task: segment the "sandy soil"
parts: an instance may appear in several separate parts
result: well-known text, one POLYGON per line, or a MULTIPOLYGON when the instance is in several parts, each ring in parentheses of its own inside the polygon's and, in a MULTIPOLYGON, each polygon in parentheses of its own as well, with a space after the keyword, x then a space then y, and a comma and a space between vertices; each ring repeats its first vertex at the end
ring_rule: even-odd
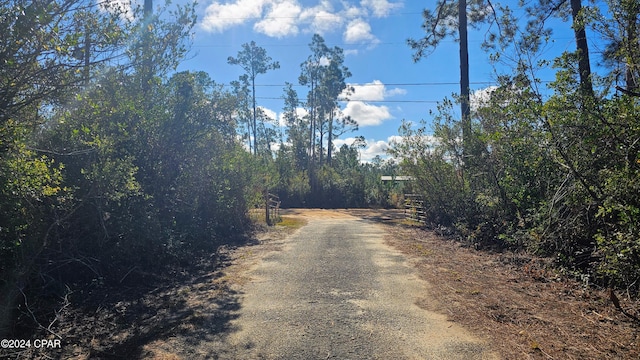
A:
POLYGON ((270 253, 246 273, 252 279, 242 287, 242 308, 233 324, 236 330, 217 348, 210 348, 211 353, 226 354, 220 358, 237 359, 483 359, 496 358, 487 348, 484 342, 459 325, 448 321, 445 315, 422 309, 416 305, 431 302, 426 283, 419 279, 414 268, 403 254, 385 244, 384 239, 388 235, 382 226, 345 212, 319 210, 287 211, 286 215, 306 218, 309 224, 284 240, 282 251, 270 253))

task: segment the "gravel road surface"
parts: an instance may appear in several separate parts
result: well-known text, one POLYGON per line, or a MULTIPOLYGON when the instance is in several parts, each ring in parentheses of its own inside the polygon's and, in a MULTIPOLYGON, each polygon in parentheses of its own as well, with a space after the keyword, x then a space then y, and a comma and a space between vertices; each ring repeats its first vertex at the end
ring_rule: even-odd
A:
POLYGON ((218 357, 240 359, 483 359, 494 358, 482 342, 457 325, 446 320, 446 316, 426 311, 415 305, 416 301, 428 295, 427 284, 418 279, 404 257, 384 244, 385 231, 382 227, 371 222, 347 215, 338 217, 309 219, 309 223, 287 238, 283 250, 269 254, 248 273, 252 280, 243 286, 243 295, 239 316, 233 323, 234 332, 227 336, 218 357))

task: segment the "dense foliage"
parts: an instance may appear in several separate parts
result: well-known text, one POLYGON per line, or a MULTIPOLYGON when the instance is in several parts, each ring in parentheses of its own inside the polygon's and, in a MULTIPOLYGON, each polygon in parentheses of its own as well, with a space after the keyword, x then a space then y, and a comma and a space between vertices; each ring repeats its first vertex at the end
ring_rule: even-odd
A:
POLYGON ((86 0, 49 0, 45 1, 1 1, 0 83, 0 334, 16 333, 16 326, 41 327, 55 319, 51 310, 74 294, 87 294, 99 286, 118 286, 191 263, 195 257, 214 253, 218 247, 244 235, 250 228, 249 210, 264 203, 265 190, 280 194, 284 206, 388 206, 393 185, 380 183, 380 174, 394 171, 394 164, 381 161, 361 165, 356 146, 344 146, 334 155, 331 140, 356 126, 354 121, 339 114, 338 97, 347 87, 344 81, 349 75, 341 48, 328 48, 319 34, 313 37, 311 58, 331 59, 328 63, 306 62, 300 84, 313 83, 309 100, 303 104, 289 85, 285 90, 286 126, 281 127, 256 104, 255 78, 279 67, 256 43, 244 44, 237 57, 229 57, 230 65, 239 65, 247 72, 229 87, 216 83, 207 73, 174 71, 188 49, 188 40, 195 21, 194 5, 148 7, 131 10, 118 7, 119 2, 98 3, 86 0), (308 107, 311 115, 298 116, 301 107, 308 107))
MULTIPOLYGON (((639 38, 640 8, 637 1, 611 0, 597 7, 583 7, 580 1, 555 2, 541 1, 526 9, 531 18, 524 31, 518 30, 519 20, 507 5, 491 7, 491 19, 500 25, 483 46, 490 51, 490 60, 508 64, 512 59, 513 73, 499 73, 499 84, 471 102, 472 114, 470 135, 463 130, 464 123, 453 110, 454 101, 444 100, 430 123, 421 128, 406 122, 400 130, 403 140, 395 145, 393 153, 402 159, 401 167, 416 178, 416 186, 428 202, 429 218, 432 222, 454 227, 463 239, 477 246, 525 249, 555 258, 560 266, 588 281, 638 292, 640 288, 640 187, 640 96, 637 83, 640 76, 639 38), (576 52, 567 52, 555 59, 544 59, 544 43, 553 39, 551 30, 545 27, 545 21, 555 16, 569 22, 566 27, 576 35, 576 52), (592 73, 587 34, 606 44, 608 50, 602 56, 599 74, 592 73), (546 86, 538 78, 539 71, 551 64, 556 74, 555 81, 546 86), (425 126, 430 125, 435 134, 426 133, 425 126)), ((425 13, 427 25, 435 27, 437 18, 431 15, 454 9, 439 1, 437 10, 425 13)), ((438 43, 411 40, 409 44, 418 50, 417 59, 423 56, 425 49, 438 43)), ((452 30, 441 35, 450 36, 456 32, 452 30)), ((434 36, 427 31, 427 40, 434 36)))
MULTIPOLYGON (((499 82, 483 100, 461 107, 471 114, 462 121, 453 109, 456 102, 468 102, 467 95, 442 102, 431 124, 404 123, 393 152, 400 164, 379 158, 364 164, 359 151, 367 144, 361 136, 349 145, 335 146, 336 138, 357 130, 357 122, 340 111, 340 102, 354 92, 346 81, 351 75, 341 48, 328 46, 318 33, 311 38, 308 57, 301 65, 297 83, 308 91, 301 99, 290 83, 283 90, 282 119, 271 119, 257 102, 256 77, 280 66, 256 43, 243 44, 236 57, 228 57, 229 65, 238 65, 246 72, 229 86, 216 83, 210 74, 175 70, 187 50, 191 30, 195 22, 194 5, 126 10, 86 0, 20 1, 0 1, 0 64, 0 216, 0 335, 16 331, 15 324, 39 326, 51 320, 50 304, 105 284, 117 285, 137 279, 148 271, 161 272, 212 252, 250 230, 249 211, 264 204, 265 191, 278 194, 284 206, 331 207, 398 206, 402 189, 392 182, 380 182, 381 175, 412 175, 411 191, 424 195, 430 222, 455 228, 463 239, 478 246, 524 249, 555 258, 560 266, 588 281, 638 291, 640 272, 640 125, 638 2, 631 0, 611 0, 599 11, 575 0, 557 5, 542 0, 526 12, 532 20, 518 31, 520 21, 508 7, 493 3, 489 13, 483 1, 471 1, 469 21, 474 27, 488 21, 500 30, 484 44, 493 62, 510 53, 514 71, 498 75, 499 82), (577 51, 535 63, 551 33, 543 22, 554 16, 571 20, 577 51), (591 73, 585 27, 606 43, 599 77, 591 73), (537 70, 553 63, 556 79, 546 89, 537 77, 537 70)), ((410 42, 420 58, 441 40, 456 33, 452 19, 461 14, 451 2, 437 2, 444 9, 426 17, 425 27, 438 28, 434 39, 410 42)))

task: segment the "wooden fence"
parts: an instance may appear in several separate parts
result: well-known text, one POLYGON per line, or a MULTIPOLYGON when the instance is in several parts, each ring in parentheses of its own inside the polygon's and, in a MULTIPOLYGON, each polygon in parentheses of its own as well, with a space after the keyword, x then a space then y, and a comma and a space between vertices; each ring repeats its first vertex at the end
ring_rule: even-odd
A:
POLYGON ((426 225, 426 214, 424 206, 424 200, 422 195, 416 194, 404 194, 404 209, 405 219, 415 221, 426 225))
POLYGON ((280 209, 281 201, 277 195, 271 193, 267 193, 266 200, 266 221, 268 225, 274 224, 280 221, 280 209))

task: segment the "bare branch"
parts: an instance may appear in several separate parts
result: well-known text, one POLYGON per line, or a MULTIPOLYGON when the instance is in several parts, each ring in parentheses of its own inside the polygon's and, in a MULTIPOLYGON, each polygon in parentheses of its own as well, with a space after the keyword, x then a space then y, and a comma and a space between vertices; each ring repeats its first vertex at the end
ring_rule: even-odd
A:
POLYGON ((615 89, 625 94, 636 97, 640 97, 640 93, 623 88, 620 86, 616 86, 615 89))

